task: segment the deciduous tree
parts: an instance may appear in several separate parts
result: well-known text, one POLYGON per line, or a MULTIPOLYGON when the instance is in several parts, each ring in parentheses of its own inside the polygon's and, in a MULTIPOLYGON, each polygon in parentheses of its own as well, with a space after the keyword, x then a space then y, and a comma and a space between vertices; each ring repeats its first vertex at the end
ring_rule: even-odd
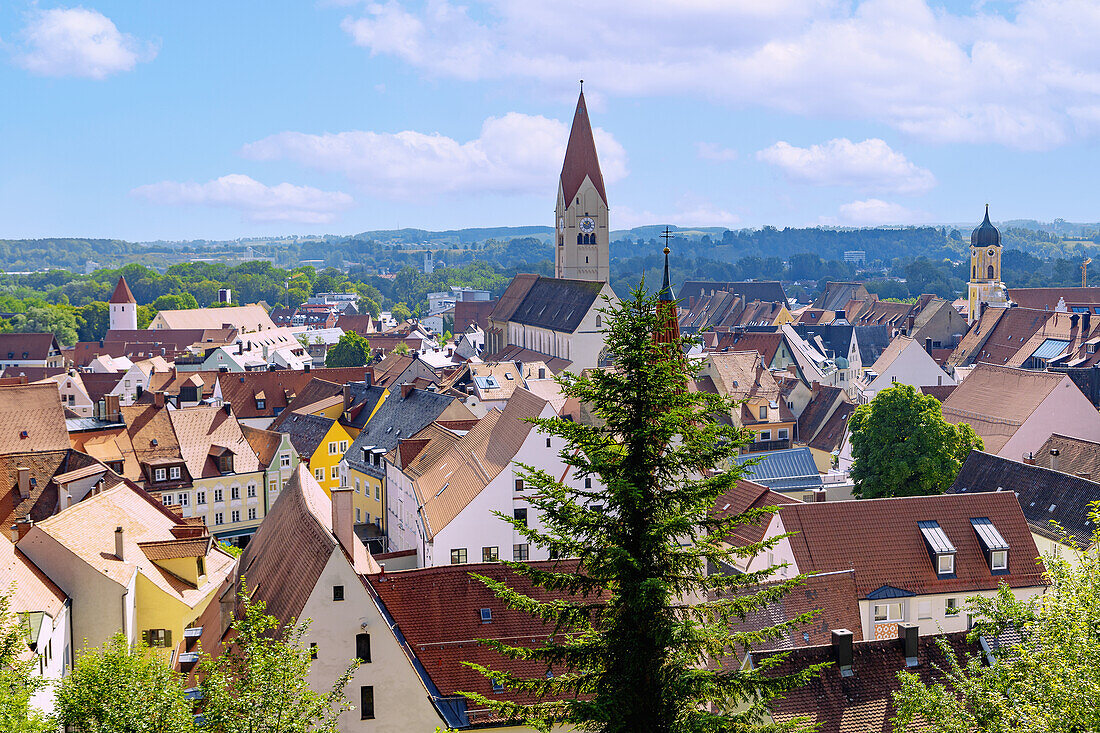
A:
POLYGON ((967 455, 973 450, 984 448, 983 442, 967 423, 951 424, 943 418, 940 402, 930 395, 919 394, 911 385, 897 384, 878 393, 869 404, 857 406, 849 422, 851 451, 854 463, 850 473, 854 483, 853 495, 863 498, 941 494, 951 485, 967 455))
POLYGON ((370 345, 368 339, 353 331, 347 331, 340 338, 338 342, 329 348, 325 361, 326 367, 353 367, 364 366, 370 359, 370 345))
POLYGON ((17 617, 10 612, 10 599, 0 593, 0 730, 10 733, 45 733, 56 730, 56 724, 30 707, 30 698, 45 682, 33 673, 33 657, 30 653, 17 617))

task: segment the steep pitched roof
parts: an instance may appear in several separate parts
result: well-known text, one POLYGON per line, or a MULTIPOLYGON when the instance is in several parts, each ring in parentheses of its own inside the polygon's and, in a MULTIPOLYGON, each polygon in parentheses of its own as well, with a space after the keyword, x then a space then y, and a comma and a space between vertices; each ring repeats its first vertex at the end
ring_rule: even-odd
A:
POLYGON ((10 527, 13 522, 27 518, 33 521, 39 521, 55 513, 59 505, 59 480, 63 482, 101 474, 107 487, 120 483, 122 478, 92 457, 71 449, 56 451, 46 451, 24 454, 10 454, 0 457, 0 522, 4 528, 10 527), (28 468, 30 485, 27 498, 21 498, 18 485, 18 468, 28 468))
POLYGON ((112 304, 136 304, 136 300, 133 295, 124 277, 120 276, 109 302, 112 304))
POLYGON ((58 450, 64 450, 70 446, 65 421, 64 411, 60 402, 56 382, 0 387, 0 454, 58 450))
POLYGON ((873 364, 890 344, 893 338, 891 325, 857 325, 852 327, 859 351, 862 364, 873 364))
POLYGON ((911 345, 916 343, 914 339, 904 336, 899 335, 893 339, 885 349, 881 353, 870 368, 879 375, 883 374, 904 351, 911 345))
POLYGON ((1009 298, 1021 307, 1053 311, 1059 304, 1060 299, 1066 306, 1079 305, 1100 305, 1100 287, 1048 287, 1044 288, 1009 288, 1009 298))
POLYGON ((784 505, 778 508, 784 531, 795 533, 789 540, 800 573, 821 573, 855 568, 856 589, 861 600, 886 584, 915 594, 962 592, 995 589, 1003 582, 1014 588, 1044 585, 1042 565, 1035 563, 1038 552, 1016 497, 1008 492, 996 493, 889 498, 784 505), (988 517, 1009 545, 1009 573, 993 576, 970 519, 988 517), (936 521, 957 550, 954 577, 939 577, 917 523, 928 520, 936 521))
POLYGON ((862 282, 827 282, 825 289, 813 304, 815 308, 834 311, 844 310, 850 300, 870 300, 870 295, 862 282))
MULTIPOLYGON (((1088 518, 1092 502, 1100 501, 1100 484, 1072 474, 1011 460, 980 451, 971 451, 948 493, 1011 492, 1015 494, 1032 531, 1048 539, 1059 540, 1063 537, 1050 522, 1057 522, 1074 540, 1074 544, 1083 549, 1091 544, 1094 527, 1088 518)), ((1100 448, 1096 443, 1091 443, 1093 452, 1100 448)))
POLYGON ((553 278, 538 276, 508 320, 525 325, 545 328, 560 332, 574 332, 584 317, 597 301, 604 284, 600 282, 553 278))
POLYGON ((369 369, 348 367, 313 369, 309 372, 298 370, 284 370, 232 373, 216 373, 216 379, 224 402, 230 402, 236 415, 242 419, 277 415, 286 409, 298 394, 302 392, 312 379, 319 379, 327 382, 341 384, 355 380, 362 380, 369 369), (257 400, 262 392, 265 407, 259 408, 257 400))
POLYGON ((11 542, 5 538, 0 541, 0 587, 10 601, 10 610, 15 613, 36 612, 44 612, 56 620, 62 610, 67 595, 57 586, 21 551, 11 542))
POLYGON ((586 176, 590 179, 605 204, 608 202, 595 144, 583 93, 580 93, 566 149, 560 180, 564 200, 567 205, 573 200, 586 176))
POLYGON ((207 581, 197 587, 180 579, 158 565, 140 549, 139 544, 153 541, 177 539, 172 531, 175 527, 187 525, 186 521, 169 512, 147 493, 124 484, 92 496, 35 525, 82 560, 100 570, 111 580, 125 586, 135 572, 139 572, 164 592, 191 607, 198 605, 226 578, 233 565, 233 558, 215 546, 206 552, 207 581), (124 557, 120 560, 115 554, 115 527, 123 527, 124 557))
POLYGON ((771 373, 764 367, 759 351, 714 352, 708 355, 708 370, 714 381, 720 395, 740 399, 759 398, 775 401, 779 399, 780 391, 777 383, 771 373))
POLYGON ((948 363, 953 366, 967 366, 974 363, 988 363, 1004 366, 1021 348, 1025 342, 1041 329, 1054 314, 1046 311, 1027 308, 997 308, 987 310, 972 325, 948 359, 948 363))
POLYGON ((219 329, 228 324, 242 332, 255 332, 263 330, 274 329, 275 325, 265 310, 257 304, 216 308, 202 308, 160 311, 158 316, 167 329, 219 329))
POLYGON ((757 351, 761 356, 765 366, 770 366, 783 342, 783 334, 779 332, 731 332, 720 335, 717 345, 717 350, 750 351, 757 351))
MULTIPOLYGON (((759 509, 797 502, 797 500, 772 491, 765 486, 748 480, 738 480, 733 487, 718 497, 713 512, 715 516, 723 518, 737 515, 753 509, 759 509)), ((740 546, 757 543, 764 539, 770 514, 763 517, 756 524, 740 524, 735 527, 732 535, 729 539, 734 544, 740 546)))
POLYGON ((527 294, 541 276, 534 274, 528 274, 520 273, 514 277, 501 297, 490 315, 491 319, 503 322, 511 320, 513 313, 519 308, 527 294))
POLYGON ((482 361, 491 362, 518 361, 525 363, 543 362, 553 374, 558 374, 568 369, 573 362, 516 345, 506 345, 503 349, 493 354, 485 355, 482 361))
POLYGON ((847 430, 847 424, 856 406, 849 402, 842 402, 827 421, 807 443, 808 447, 831 453, 840 449, 847 430))
POLYGON ((952 423, 967 422, 982 439, 986 450, 995 453, 999 452, 1019 428, 1062 381, 1068 379, 1064 374, 1034 371, 983 364, 979 364, 956 388, 942 405, 943 418, 952 423))
POLYGON ((787 298, 780 282, 772 281, 725 282, 698 280, 687 280, 681 286, 679 296, 682 302, 690 303, 691 298, 697 298, 722 291, 738 295, 748 301, 756 300, 770 302, 787 303, 787 298))
POLYGON ((255 453, 261 469, 269 467, 274 459, 282 440, 281 434, 279 432, 252 427, 241 423, 240 428, 243 435, 255 453))
POLYGON ((223 408, 210 406, 184 408, 170 411, 171 422, 180 445, 180 450, 192 478, 215 476, 222 474, 213 458, 214 450, 227 449, 233 453, 233 471, 238 474, 256 471, 260 468, 256 454, 244 436, 237 419, 223 408))
POLYGON ((53 333, 2 333, 0 337, 0 359, 6 358, 10 360, 46 360, 51 351, 61 353, 53 333))
POLYGON ((386 396, 355 439, 345 456, 350 466, 359 469, 365 469, 367 464, 363 460, 363 449, 369 447, 378 448, 388 452, 396 447, 401 440, 412 437, 439 418, 454 402, 456 398, 427 390, 417 389, 408 390, 406 395, 399 388, 386 396))
POLYGON ((1100 480, 1100 443, 1064 435, 1054 432, 1036 453, 1036 458, 1040 465, 1047 465, 1051 460, 1051 450, 1058 450, 1056 470, 1094 481, 1100 480))
POLYGON ((839 387, 827 386, 817 386, 816 390, 798 418, 798 437, 800 442, 810 443, 832 415, 837 406, 837 402, 844 402, 845 391, 839 387))
MULTIPOLYGON (((248 586, 267 604, 267 612, 284 622, 298 618, 330 557, 340 546, 332 530, 332 502, 310 473, 307 466, 301 464, 294 472, 240 557, 234 581, 235 586, 244 577, 248 586)), ((353 538, 354 546, 352 562, 357 572, 371 574, 379 572, 379 568, 358 538, 353 538)))
MULTIPOLYGON (((538 644, 555 631, 553 627, 526 613, 509 607, 481 582, 470 575, 474 572, 502 582, 519 592, 541 601, 549 601, 562 596, 534 586, 526 577, 499 563, 432 567, 386 573, 368 579, 387 613, 428 677, 425 682, 443 696, 455 695, 459 691, 473 691, 491 697, 523 702, 535 702, 530 696, 510 690, 494 692, 489 680, 462 663, 473 662, 526 677, 537 677, 546 674, 546 666, 534 662, 508 660, 475 639, 499 639, 513 645, 538 644), (492 621, 483 623, 480 609, 489 609, 492 621)), ((494 712, 469 710, 469 722, 473 728, 499 721, 494 712)), ((544 569, 570 572, 576 569, 575 561, 546 561, 532 564, 544 569)))
MULTIPOLYGON (((813 621, 778 638, 768 640, 757 645, 754 651, 800 648, 830 643, 832 630, 847 629, 852 631, 854 640, 862 640, 862 625, 858 601, 855 590, 853 570, 808 575, 802 583, 778 599, 748 614, 742 623, 735 627, 735 631, 757 631, 792 620, 805 613, 821 611, 813 621)), ((750 593, 763 589, 759 586, 744 591, 750 593)), ((774 585, 769 582, 763 588, 774 585)))
POLYGON ((278 430, 289 435, 292 444, 300 457, 304 460, 308 460, 318 448, 326 435, 336 421, 331 418, 306 414, 294 413, 287 411, 288 418, 279 425, 278 430))
MULTIPOLYGON (((819 733, 889 733, 894 730, 892 719, 896 712, 892 694, 900 689, 899 671, 915 672, 925 683, 944 683, 942 671, 949 666, 934 636, 920 636, 918 644, 917 667, 908 668, 902 640, 858 641, 853 645, 853 674, 845 677, 833 663, 805 685, 794 688, 771 703, 774 719, 781 724, 805 716, 819 733)), ((765 674, 778 675, 794 673, 816 664, 835 662, 832 645, 826 644, 797 649, 765 674)), ((943 636, 957 656, 978 650, 967 643, 965 631, 943 636)), ((763 652, 753 657, 760 660, 776 652, 763 652)))

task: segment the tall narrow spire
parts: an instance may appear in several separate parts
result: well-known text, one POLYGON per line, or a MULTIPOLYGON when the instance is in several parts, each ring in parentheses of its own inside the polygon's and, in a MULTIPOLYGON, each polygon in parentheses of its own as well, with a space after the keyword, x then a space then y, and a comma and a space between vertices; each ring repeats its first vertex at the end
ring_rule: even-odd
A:
POLYGON ((582 86, 569 137, 560 179, 566 206, 575 197, 587 175, 606 205, 607 199, 602 173, 600 168, 590 121, 588 115, 582 86))
POLYGON ((669 344, 679 344, 680 334, 678 323, 678 308, 671 284, 669 262, 670 249, 667 245, 672 236, 671 232, 667 226, 665 232, 660 236, 666 240, 666 245, 664 249, 664 263, 663 284, 658 296, 657 313, 660 321, 653 339, 658 343, 669 344))
POLYGON ((664 261, 663 284, 658 296, 661 301, 673 302, 676 300, 674 292, 671 285, 669 263, 670 248, 668 246, 669 241, 673 235, 667 226, 665 232, 659 236, 665 239, 664 256, 664 261))

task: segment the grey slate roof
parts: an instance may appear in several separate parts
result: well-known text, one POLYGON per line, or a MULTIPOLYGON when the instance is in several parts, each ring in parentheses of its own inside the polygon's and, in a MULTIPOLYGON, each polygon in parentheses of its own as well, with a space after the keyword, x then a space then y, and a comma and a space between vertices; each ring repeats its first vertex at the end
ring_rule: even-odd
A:
POLYGON ((306 414, 288 413, 277 431, 288 434, 292 444, 299 455, 304 461, 312 456, 335 421, 331 418, 306 414))
POLYGON ((820 337, 825 349, 831 353, 825 356, 833 356, 847 359, 850 352, 852 339, 855 327, 844 324, 833 324, 793 324, 793 328, 799 336, 808 341, 812 341, 816 337, 820 337))
POLYGON ((1016 494, 1029 527, 1033 533, 1056 540, 1060 537, 1049 522, 1056 521, 1074 540, 1074 544, 1083 549, 1089 545, 1094 528, 1088 517, 1091 502, 1100 501, 1100 484, 1080 477, 1007 459, 980 451, 972 451, 964 463, 953 485, 948 489, 948 493, 969 493, 1007 491, 1016 494))
POLYGON ((558 331, 571 332, 575 330, 596 301, 603 286, 601 282, 549 278, 540 276, 529 289, 508 320, 526 325, 546 328, 558 331))
POLYGON ((776 491, 789 491, 814 489, 823 487, 823 481, 814 461, 811 451, 807 446, 792 449, 743 455, 735 458, 739 466, 751 461, 759 461, 753 465, 746 466, 747 471, 745 478, 776 491))
POLYGON ((400 390, 393 390, 352 443, 345 457, 350 467, 363 472, 378 472, 377 468, 366 464, 363 460, 363 449, 370 447, 381 448, 388 452, 397 447, 399 441, 409 438, 436 420, 451 405, 455 398, 427 390, 412 389, 404 399, 400 390))
POLYGON ((698 298, 705 295, 710 295, 712 291, 724 291, 738 294, 747 301, 759 300, 765 302, 778 302, 786 305, 787 298, 780 282, 774 281, 726 282, 688 280, 683 283, 680 289, 679 298, 683 302, 688 302, 691 297, 698 298))
POLYGON ((887 324, 877 325, 854 326, 858 348, 863 366, 868 366, 874 363, 891 342, 892 338, 892 327, 887 324))

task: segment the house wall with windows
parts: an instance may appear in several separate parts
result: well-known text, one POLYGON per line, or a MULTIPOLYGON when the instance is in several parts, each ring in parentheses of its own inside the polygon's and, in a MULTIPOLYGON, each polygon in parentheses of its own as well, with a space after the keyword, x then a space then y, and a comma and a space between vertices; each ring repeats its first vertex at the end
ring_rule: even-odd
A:
POLYGON ((300 463, 300 458, 291 441, 289 435, 282 433, 279 446, 275 454, 265 472, 265 489, 264 515, 276 501, 280 492, 300 463))
POLYGON ((194 479, 190 497, 191 507, 184 507, 184 516, 205 516, 207 528, 220 540, 232 540, 254 533, 266 512, 267 507, 263 495, 267 472, 262 470, 248 473, 231 474, 194 479))
POLYGON ((341 486, 340 462, 352 441, 352 437, 348 432, 338 421, 334 421, 312 455, 307 462, 314 477, 327 494, 331 495, 331 490, 341 486))

